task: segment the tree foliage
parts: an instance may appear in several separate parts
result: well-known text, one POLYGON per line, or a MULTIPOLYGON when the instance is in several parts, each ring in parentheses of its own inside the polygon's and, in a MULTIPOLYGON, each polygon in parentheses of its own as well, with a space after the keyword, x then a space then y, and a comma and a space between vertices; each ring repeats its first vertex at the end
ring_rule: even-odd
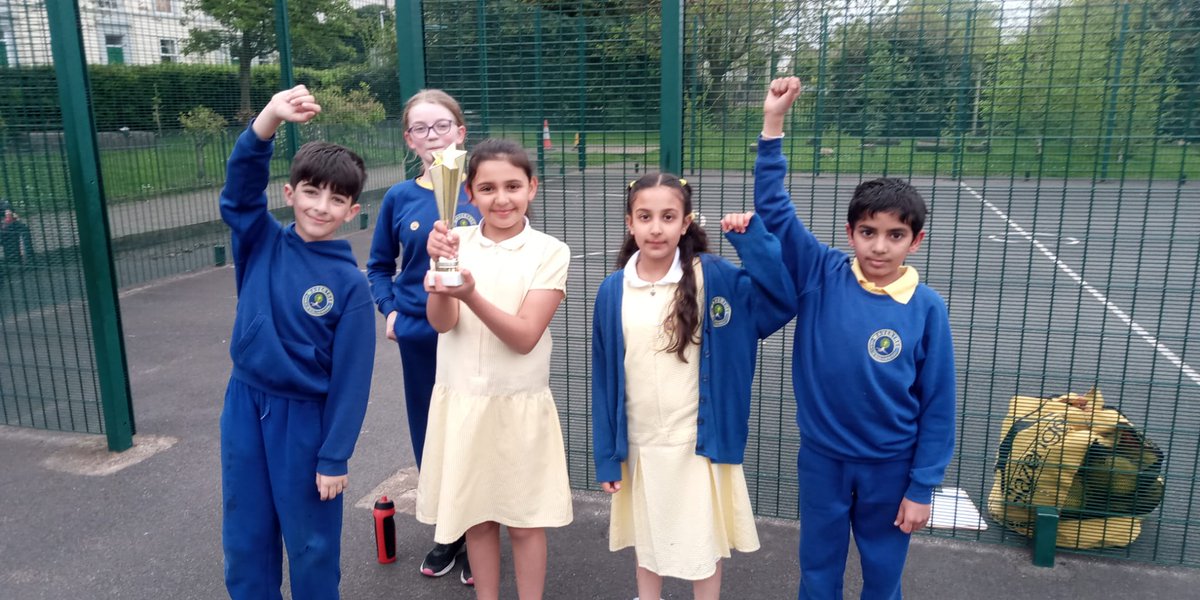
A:
MULTIPOLYGON (((252 62, 273 56, 278 49, 275 22, 275 3, 268 0, 188 0, 185 9, 187 16, 184 22, 193 25, 183 47, 184 54, 191 54, 227 51, 239 67, 240 84, 240 112, 244 117, 254 110, 250 98, 250 70, 252 62), (210 28, 197 18, 204 13, 217 22, 219 27, 210 28)), ((353 57, 355 52, 345 40, 352 35, 355 26, 354 13, 346 0, 288 0, 289 22, 293 64, 320 68, 328 67, 353 57)))

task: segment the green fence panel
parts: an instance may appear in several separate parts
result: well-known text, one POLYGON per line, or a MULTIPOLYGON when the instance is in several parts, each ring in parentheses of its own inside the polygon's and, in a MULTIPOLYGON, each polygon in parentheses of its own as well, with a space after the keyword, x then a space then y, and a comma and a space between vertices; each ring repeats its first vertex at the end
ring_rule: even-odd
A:
MULTIPOLYGON (((1133 544, 1100 553, 1152 562, 1198 565, 1200 554, 1186 536, 1196 523, 1198 394, 1190 327, 1200 242, 1187 201, 1195 200, 1198 72, 1195 61, 1200 16, 1189 2, 1072 1, 1021 6, 977 1, 835 2, 697 0, 684 3, 684 169, 712 235, 722 213, 751 208, 751 174, 765 86, 774 73, 801 75, 807 87, 789 118, 786 145, 798 214, 825 242, 844 248, 844 212, 855 184, 880 174, 910 178, 930 202, 929 240, 912 263, 948 301, 956 338, 960 386, 960 440, 945 485, 963 489, 981 510, 992 485, 1003 418, 1013 395, 1052 396, 1099 387, 1108 400, 1163 448, 1166 496, 1133 544)), ((552 380, 563 418, 573 485, 592 488, 588 415, 590 311, 595 288, 608 272, 622 237, 623 189, 628 180, 659 163, 663 99, 661 12, 628 2, 425 1, 426 82, 458 96, 470 113, 470 142, 492 135, 518 139, 537 156, 545 187, 533 223, 570 244, 574 255, 569 298, 552 325, 558 344, 552 380)), ((790 377, 790 330, 763 342, 746 468, 757 513, 792 518, 798 514, 794 459, 798 444, 790 377)), ((989 518, 987 531, 939 530, 937 534, 1019 545, 1028 541, 989 518)))
MULTIPOLYGON (((1185 0, 1056 0, 1028 4, 974 0, 686 0, 664 32, 662 17, 681 5, 624 1, 427 0, 419 5, 405 4, 400 24, 387 4, 288 1, 286 69, 278 63, 276 2, 246 2, 239 18, 221 22, 198 10, 204 2, 81 2, 81 22, 116 268, 123 287, 211 266, 229 240, 216 208, 224 160, 248 119, 282 84, 284 71, 315 91, 326 112, 279 140, 275 176, 286 177, 287 149, 317 138, 344 143, 363 154, 371 174, 362 201, 372 221, 385 188, 405 178, 406 147, 398 125, 403 98, 418 84, 444 89, 459 99, 467 113, 468 145, 490 136, 517 139, 535 156, 542 185, 531 221, 569 244, 574 255, 567 300, 554 319, 552 381, 567 442, 572 485, 593 488, 590 449, 590 334, 593 297, 624 237, 623 207, 627 182, 667 160, 694 184, 698 212, 718 253, 734 256, 716 230, 720 215, 752 207, 751 176, 764 89, 774 74, 798 74, 807 88, 786 122, 789 182, 799 215, 821 240, 844 249, 844 212, 856 183, 882 174, 910 178, 930 202, 929 237, 911 263, 948 302, 956 344, 960 392, 958 448, 945 485, 963 490, 981 510, 994 483, 1004 420, 1013 396, 1047 397, 1098 388, 1162 453, 1163 500, 1144 517, 1138 540, 1099 554, 1148 562, 1200 566, 1200 551, 1189 533, 1199 525, 1200 394, 1193 300, 1200 272, 1200 156, 1200 4, 1185 0), (423 62, 395 33, 423 32, 423 62), (681 154, 673 125, 681 113, 683 134, 681 154)), ((0 415, 5 423, 86 431, 102 430, 82 278, 45 12, 38 3, 4 3, 0 9, 0 191, 32 234, 32 269, 6 257, 0 275, 0 415)), ((796 451, 789 329, 762 343, 746 472, 759 515, 797 517, 796 451)), ((987 516, 987 530, 936 530, 935 535, 1021 545, 1028 539, 987 516)), ((1121 498, 1084 496, 1092 516, 1119 513, 1121 498)), ((1094 456, 1078 473, 1108 472, 1110 484, 1131 469, 1104 471, 1094 456)), ((270 205, 288 218, 277 184, 270 205)))
POLYGON ((51 53, 49 19, 44 5, 31 3, 6 3, 0 6, 0 40, 4 40, 5 62, 0 68, 0 126, 0 301, 0 424, 102 434, 105 430, 82 264, 63 139, 63 116, 58 109, 57 81, 53 69, 23 66, 32 63, 48 64, 51 53))
MULTIPOLYGON (((790 161, 790 187, 799 215, 821 240, 845 250, 845 209, 857 183, 884 174, 912 179, 931 206, 927 241, 910 262, 948 302, 955 339, 960 392, 958 448, 944 485, 964 490, 982 511, 993 485, 1006 412, 1013 395, 1048 397, 1100 388, 1107 406, 1117 408, 1162 450, 1165 492, 1161 505, 1144 517, 1137 541, 1096 553, 1150 562, 1200 566, 1200 551, 1188 536, 1198 523, 1196 511, 1200 380, 1192 331, 1200 220, 1188 207, 1200 199, 1197 114, 1200 72, 1192 58, 1200 48, 1200 14, 1194 3, 1086 0, 1020 5, 976 1, 832 2, 698 0, 686 4, 689 55, 686 166, 721 212, 752 206, 750 177, 765 85, 774 73, 799 75, 807 88, 787 121, 785 149, 790 161)), ((754 433, 746 462, 756 508, 762 514, 795 517, 794 426, 786 339, 765 342, 754 433)), ((1024 545, 1029 539, 988 518, 988 530, 936 530, 936 535, 1024 545)), ((1090 496, 1088 516, 1120 514, 1123 498, 1090 496)), ((1065 462, 1061 455, 1044 465, 1086 472, 1097 468, 1065 462)), ((1135 468, 1109 477, 1132 477, 1135 468)))

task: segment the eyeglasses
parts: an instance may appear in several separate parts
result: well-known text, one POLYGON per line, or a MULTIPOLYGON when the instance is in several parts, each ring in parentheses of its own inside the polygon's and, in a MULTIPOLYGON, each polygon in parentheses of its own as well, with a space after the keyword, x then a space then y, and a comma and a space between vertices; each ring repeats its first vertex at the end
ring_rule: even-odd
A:
POLYGON ((455 125, 454 121, 447 119, 443 119, 435 122, 431 125, 420 123, 415 124, 406 130, 413 137, 426 137, 431 129, 438 135, 444 135, 450 132, 455 125))

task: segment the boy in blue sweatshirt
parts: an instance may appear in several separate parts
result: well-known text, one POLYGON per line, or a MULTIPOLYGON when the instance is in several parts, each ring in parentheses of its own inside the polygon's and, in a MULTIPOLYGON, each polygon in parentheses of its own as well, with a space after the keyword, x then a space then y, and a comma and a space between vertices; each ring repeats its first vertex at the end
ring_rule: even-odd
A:
POLYGON ((764 122, 755 169, 755 210, 779 241, 799 298, 793 358, 793 378, 801 443, 798 460, 801 580, 799 598, 840 599, 850 533, 861 556, 864 600, 901 598, 901 578, 911 533, 925 527, 930 515, 932 490, 940 483, 954 450, 956 395, 954 359, 947 309, 940 295, 920 282, 916 269, 903 263, 924 241, 925 202, 908 183, 888 177, 865 182, 856 188, 848 210, 846 230, 853 257, 817 241, 798 218, 785 186, 787 164, 782 152, 783 118, 801 91, 797 77, 774 79, 764 102, 764 122))
POLYGON ((227 163, 227 180, 219 201, 223 219, 231 229, 238 305, 231 345, 233 368, 220 421, 225 574, 227 590, 234 600, 281 598, 283 542, 288 552, 293 598, 338 598, 342 497, 348 483, 347 466, 365 416, 374 357, 374 307, 369 288, 347 241, 333 239, 339 227, 359 213, 358 197, 366 177, 362 158, 342 146, 321 142, 306 143, 293 158, 289 183, 282 188, 296 223, 284 227, 269 213, 266 193, 274 134, 283 121, 305 123, 321 110, 304 85, 277 93, 238 140, 227 163))

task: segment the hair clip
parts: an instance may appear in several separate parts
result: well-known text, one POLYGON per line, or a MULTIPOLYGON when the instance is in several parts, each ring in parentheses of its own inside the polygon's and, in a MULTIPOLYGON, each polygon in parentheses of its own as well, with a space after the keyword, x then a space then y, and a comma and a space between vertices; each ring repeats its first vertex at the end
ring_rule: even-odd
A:
POLYGON ((679 178, 679 182, 681 186, 687 186, 688 184, 687 180, 683 178, 679 178))
POLYGON ((637 182, 636 178, 635 180, 631 180, 628 185, 628 189, 632 189, 636 183, 637 182))

